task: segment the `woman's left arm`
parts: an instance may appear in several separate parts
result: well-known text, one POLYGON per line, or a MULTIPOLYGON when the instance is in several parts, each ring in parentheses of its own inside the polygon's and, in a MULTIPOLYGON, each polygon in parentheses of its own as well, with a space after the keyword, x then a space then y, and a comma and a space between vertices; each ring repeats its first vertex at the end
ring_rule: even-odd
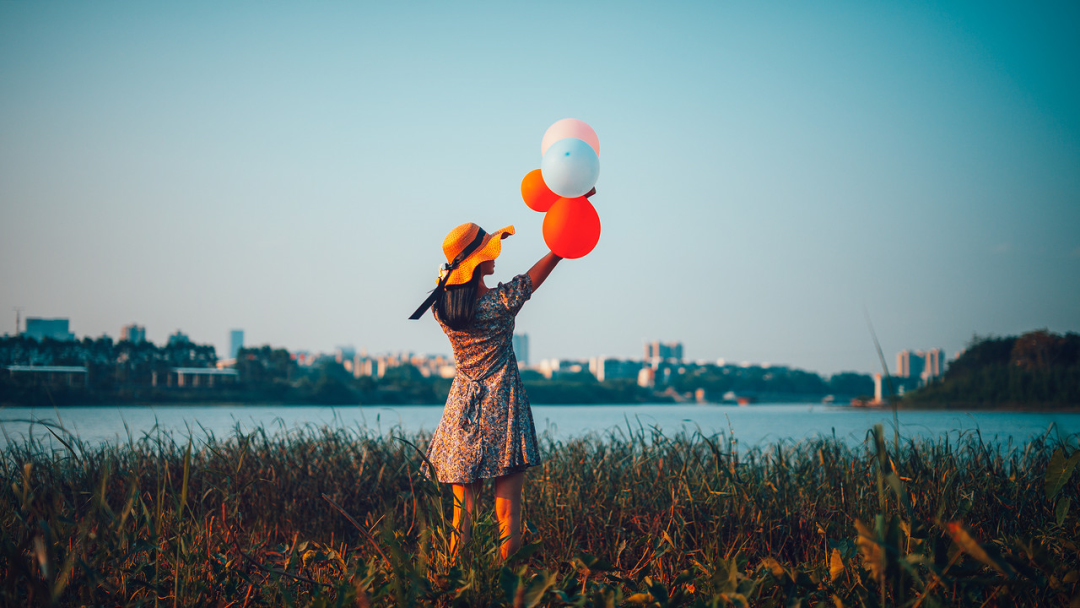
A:
POLYGON ((532 283, 532 290, 535 291, 544 282, 547 277, 562 258, 551 252, 550 252, 532 266, 528 273, 532 283))

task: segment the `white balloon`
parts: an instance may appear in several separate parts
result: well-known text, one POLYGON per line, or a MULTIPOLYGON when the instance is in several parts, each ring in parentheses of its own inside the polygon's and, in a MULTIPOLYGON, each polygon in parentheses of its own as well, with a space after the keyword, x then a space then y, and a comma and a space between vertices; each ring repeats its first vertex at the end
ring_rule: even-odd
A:
POLYGON ((579 197, 587 193, 594 187, 599 175, 599 159, 594 149, 585 141, 575 138, 566 138, 555 142, 549 146, 541 161, 541 171, 544 181, 550 190, 561 197, 570 198, 579 197))

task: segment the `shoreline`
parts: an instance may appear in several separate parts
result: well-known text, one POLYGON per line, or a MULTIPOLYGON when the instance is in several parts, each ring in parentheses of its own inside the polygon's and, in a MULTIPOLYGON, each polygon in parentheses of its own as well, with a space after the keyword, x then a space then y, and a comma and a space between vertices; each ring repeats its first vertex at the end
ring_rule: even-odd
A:
MULTIPOLYGON (((331 404, 276 402, 260 402, 164 401, 160 402, 59 404, 25 404, 0 402, 0 410, 12 408, 57 409, 71 408, 166 407, 276 407, 299 408, 359 408, 384 409, 422 407, 442 407, 445 403, 415 403, 331 404)), ((791 406, 822 407, 832 411, 841 410, 886 412, 892 410, 891 406, 863 406, 807 401, 790 401, 762 402, 746 405, 731 403, 657 402, 611 403, 547 403, 531 402, 531 406, 566 408, 583 407, 617 407, 621 408, 689 406, 700 408, 725 408, 738 409, 782 405, 791 406)), ((1039 413, 1049 414, 1054 413, 1080 414, 1080 405, 1048 406, 987 405, 958 404, 954 405, 930 406, 897 405, 896 412, 928 412, 943 411, 956 412, 1039 413)))

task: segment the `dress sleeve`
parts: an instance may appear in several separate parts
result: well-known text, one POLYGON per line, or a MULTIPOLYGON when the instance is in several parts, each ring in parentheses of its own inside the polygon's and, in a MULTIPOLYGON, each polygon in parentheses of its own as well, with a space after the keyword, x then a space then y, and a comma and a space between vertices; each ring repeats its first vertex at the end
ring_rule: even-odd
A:
POLYGON ((499 285, 499 300, 504 307, 507 308, 512 315, 516 315, 525 302, 531 297, 533 289, 531 277, 527 274, 521 274, 516 276, 508 282, 499 285))

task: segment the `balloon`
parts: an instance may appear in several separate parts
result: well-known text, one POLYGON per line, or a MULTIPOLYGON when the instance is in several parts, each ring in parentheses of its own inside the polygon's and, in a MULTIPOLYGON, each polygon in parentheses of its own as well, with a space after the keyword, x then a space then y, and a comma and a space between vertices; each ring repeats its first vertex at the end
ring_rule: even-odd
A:
POLYGON ((544 155, 552 144, 561 139, 572 138, 583 140, 591 146, 598 156, 600 151, 598 138, 594 130, 586 123, 578 119, 566 118, 556 122, 548 128, 543 137, 541 145, 541 154, 544 155))
POLYGON ((547 212, 559 196, 551 191, 544 182, 540 169, 535 169, 527 174, 522 181, 521 186, 521 194, 524 201, 528 207, 538 212, 547 212))
POLYGON ((550 190, 561 197, 570 198, 580 197, 588 192, 595 184, 599 175, 599 161, 595 152, 585 141, 574 138, 565 138, 554 143, 549 147, 541 162, 541 169, 543 180, 550 190))
POLYGON ((562 258, 574 259, 582 257, 591 252, 599 240, 601 229, 599 217, 591 203, 584 197, 577 198, 560 198, 554 203, 545 216, 543 224, 543 234, 545 242, 551 251, 562 258))

